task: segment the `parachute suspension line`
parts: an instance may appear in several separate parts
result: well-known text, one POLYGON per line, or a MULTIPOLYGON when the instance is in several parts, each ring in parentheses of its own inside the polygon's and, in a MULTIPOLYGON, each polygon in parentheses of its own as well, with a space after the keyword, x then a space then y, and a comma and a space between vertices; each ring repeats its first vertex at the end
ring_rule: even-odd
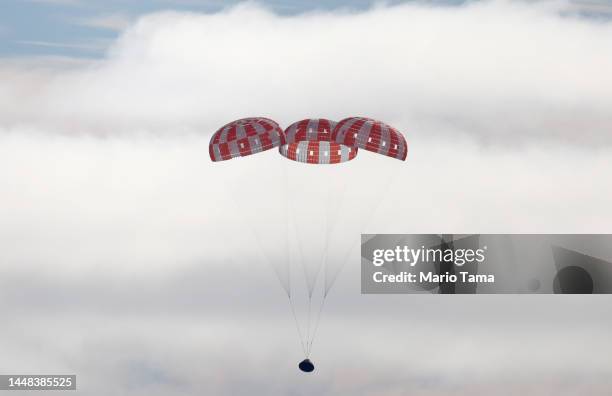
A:
POLYGON ((327 267, 329 260, 329 249, 331 236, 339 216, 338 212, 347 189, 347 184, 343 178, 338 178, 341 182, 341 187, 339 192, 335 193, 332 188, 337 178, 330 177, 324 180, 327 184, 326 199, 325 228, 325 238, 324 249, 321 258, 322 262, 317 271, 315 278, 315 282, 317 281, 321 272, 323 273, 323 294, 318 309, 312 319, 312 292, 309 297, 308 320, 308 329, 306 347, 306 358, 310 357, 312 348, 318 329, 323 309, 326 299, 325 285, 326 279, 327 267), (332 198, 336 198, 336 203, 332 198))
MULTIPOLYGON (((347 183, 344 177, 334 177, 329 180, 327 195, 326 231, 326 238, 325 253, 327 253, 328 246, 330 241, 331 235, 337 225, 340 208, 342 205, 347 189, 347 183), (340 189, 336 194, 331 187, 336 179, 340 180, 340 189), (336 198, 335 202, 332 201, 332 196, 336 198), (335 203, 335 206, 331 204, 335 203)), ((343 165, 350 165, 348 164, 339 164, 334 167, 339 167, 343 165)))
POLYGON ((318 330, 320 319, 326 300, 327 299, 323 298, 317 314, 316 317, 313 334, 309 343, 307 346, 307 353, 306 357, 308 358, 310 355, 312 351, 312 347, 318 330))
MULTIPOLYGON (((265 248, 261 237, 251 222, 247 219, 243 221, 243 222, 250 231, 254 238, 260 251, 268 266, 272 268, 278 280, 288 297, 290 297, 291 293, 290 288, 290 278, 286 283, 283 279, 283 277, 276 265, 275 267, 273 260, 269 255, 265 248)), ((234 204, 234 208, 241 208, 240 203, 236 198, 238 196, 243 196, 238 191, 234 191, 226 184, 224 184, 226 191, 231 198, 234 204)))
MULTIPOLYGON (((291 214, 293 228, 293 232, 297 240, 297 244, 300 257, 300 263, 304 276, 306 283, 309 298, 312 298, 316 281, 317 275, 316 275, 314 280, 311 284, 306 262, 305 258, 306 256, 304 253, 304 246, 305 246, 302 242, 302 234, 299 229, 297 223, 296 218, 294 214, 299 212, 296 207, 296 203, 293 196, 289 191, 290 190, 288 172, 287 173, 287 196, 288 206, 290 210, 291 214)), ((289 223, 289 216, 287 216, 288 220, 289 223)))
MULTIPOLYGON (((293 316, 299 339, 303 353, 306 355, 307 351, 306 346, 306 342, 302 333, 293 302, 291 290, 292 280, 291 276, 292 270, 292 260, 289 253, 290 244, 289 241, 290 205, 288 202, 285 206, 286 217, 285 215, 286 223, 286 230, 285 234, 287 237, 287 242, 286 246, 287 250, 287 257, 289 261, 287 264, 288 278, 288 297, 291 310, 293 316)), ((288 201, 290 196, 289 191, 289 178, 286 164, 281 165, 283 170, 283 180, 287 199, 284 201, 288 201)), ((293 223, 295 227, 295 221, 293 223)))
POLYGON ((294 319, 300 342, 304 355, 307 356, 307 349, 305 340, 302 334, 298 319, 295 310, 292 298, 290 297, 289 296, 289 301, 292 313, 294 319))
POLYGON ((297 222, 293 214, 295 211, 295 206, 292 197, 288 193, 291 209, 291 215, 293 219, 292 223, 293 227, 293 232, 297 240, 298 249, 300 257, 299 258, 300 264, 302 268, 303 273, 306 280, 309 296, 312 296, 312 289, 309 284, 308 279, 308 274, 306 266, 304 262, 305 260, 305 256, 303 251, 303 247, 300 233, 297 226, 297 222))
MULTIPOLYGON (((391 172, 389 177, 385 180, 382 188, 380 190, 379 199, 375 201, 374 206, 371 211, 366 211, 366 215, 362 225, 368 225, 372 219, 372 218, 380 206, 388 192, 391 186, 398 176, 400 167, 396 167, 394 172, 391 172)), ((331 276, 331 280, 328 282, 326 277, 324 292, 324 299, 328 295, 329 291, 335 282, 339 274, 345 266, 352 251, 357 243, 357 239, 355 239, 351 245, 350 249, 346 252, 345 256, 342 260, 339 268, 331 276)))
MULTIPOLYGON (((325 262, 323 293, 323 300, 322 305, 324 304, 329 290, 335 281, 333 280, 328 284, 328 248, 331 238, 332 233, 337 225, 339 216, 339 212, 345 199, 348 188, 347 178, 343 177, 334 178, 340 180, 340 191, 336 194, 337 200, 335 207, 332 211, 327 214, 328 223, 326 233, 327 231, 325 250, 324 258, 325 262)), ((328 193, 328 209, 332 206, 329 202, 332 202, 332 190, 330 186, 328 193)), ((349 164, 340 164, 340 166, 345 165, 351 165, 349 164)), ((339 273, 341 268, 336 272, 339 273)), ((341 267, 344 265, 342 262, 341 267)), ((319 313, 320 316, 321 309, 319 313)))
POLYGON ((283 280, 282 275, 277 267, 273 263, 273 261, 263 247, 262 239, 258 232, 252 227, 252 231, 259 246, 269 266, 272 267, 278 279, 286 293, 289 298, 291 297, 291 293, 290 276, 288 276, 287 285, 283 280))
MULTIPOLYGON (((289 208, 287 202, 286 204, 287 199, 285 199, 285 204, 284 208, 285 214, 285 230, 284 234, 286 238, 285 239, 285 249, 286 249, 284 257, 286 257, 287 261, 285 264, 287 269, 288 287, 288 296, 291 302, 292 291, 291 284, 292 286, 291 275, 291 267, 290 246, 290 239, 288 234, 289 226, 289 208)), ((289 195, 288 190, 288 176, 287 167, 284 163, 282 166, 281 164, 283 182, 284 186, 285 198, 289 195)))
POLYGON ((324 298, 325 300, 327 296, 332 287, 335 282, 338 275, 342 270, 348 260, 349 257, 356 244, 356 240, 355 242, 351 243, 350 247, 341 260, 340 266, 338 270, 333 274, 332 273, 330 277, 331 279, 328 284, 326 278, 326 282, 324 290, 324 298))
POLYGON ((330 180, 330 185, 328 189, 327 200, 326 227, 326 236, 323 257, 323 296, 317 313, 316 313, 312 335, 307 344, 307 353, 306 357, 309 358, 312 352, 312 347, 318 331, 320 320, 327 295, 327 290, 326 286, 327 282, 327 269, 330 257, 329 256, 329 247, 332 234, 339 216, 338 212, 344 198, 347 188, 347 184, 343 181, 338 195, 334 195, 337 197, 337 204, 332 209, 332 190, 333 180, 330 180))
POLYGON ((308 357, 308 348, 311 332, 311 317, 312 303, 312 299, 313 298, 309 297, 308 310, 307 328, 306 341, 306 348, 305 352, 307 359, 308 357))

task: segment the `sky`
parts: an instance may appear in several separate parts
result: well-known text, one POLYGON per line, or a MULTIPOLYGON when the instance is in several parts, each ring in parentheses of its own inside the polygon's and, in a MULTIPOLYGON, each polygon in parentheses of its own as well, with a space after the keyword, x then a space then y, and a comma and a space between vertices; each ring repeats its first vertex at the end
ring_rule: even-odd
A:
MULTIPOLYGON (((8 0, 3 2, 3 11, 0 16, 0 37, 3 43, 0 52, 0 56, 49 55, 74 56, 92 58, 102 56, 107 48, 123 29, 140 16, 152 12, 168 10, 213 13, 239 3, 238 0, 158 0, 149 1, 137 0, 127 2, 114 0, 107 1, 97 0, 8 0)), ((293 14, 320 9, 348 8, 357 10, 367 8, 373 4, 370 0, 345 1, 339 0, 316 2, 297 0, 273 0, 260 3, 282 14, 293 14)))
POLYGON ((220 4, 183 2, 45 2, 7 1, 1 14, 0 107, 0 309, 8 318, 0 328, 0 373, 77 373, 79 392, 84 395, 246 394, 331 395, 609 395, 612 384, 609 301, 605 296, 366 296, 359 293, 359 253, 353 249, 327 301, 313 354, 318 371, 307 377, 296 371, 302 355, 284 290, 264 261, 265 249, 248 230, 255 225, 263 235, 282 236, 267 216, 254 223, 248 219, 264 215, 283 204, 283 184, 266 183, 237 195, 232 192, 247 184, 233 181, 253 172, 272 177, 286 164, 274 150, 249 158, 214 165, 207 156, 211 133, 232 119, 254 115, 270 117, 284 126, 306 117, 342 118, 358 114, 384 120, 404 133, 410 147, 406 163, 362 152, 341 177, 357 197, 343 210, 370 216, 354 216, 350 234, 385 232, 414 233, 609 233, 611 221, 612 117, 612 26, 604 3, 494 1, 452 5, 414 3, 351 7, 337 3, 306 10, 305 2, 220 4), (65 46, 98 43, 97 50, 65 46), (395 177, 389 185, 381 185, 382 175, 395 177), (92 18, 109 27, 92 28, 92 18), (235 209, 236 200, 249 215, 235 209))
MULTIPOLYGON (((153 12, 168 10, 175 10, 189 12, 214 13, 237 4, 240 0, 134 0, 128 1, 106 0, 4 0, 0 17, 0 57, 44 55, 67 56, 90 58, 97 58, 101 57, 123 29, 140 16, 153 12)), ((385 2, 370 0, 328 0, 315 2, 302 0, 263 0, 259 3, 281 14, 290 15, 319 10, 349 9, 354 10, 363 10, 378 4, 398 4, 407 1, 399 0, 392 0, 385 2)), ((573 0, 569 12, 596 19, 609 19, 612 15, 612 6, 608 0, 573 0)), ((463 5, 465 0, 432 0, 424 3, 434 5, 463 5)))

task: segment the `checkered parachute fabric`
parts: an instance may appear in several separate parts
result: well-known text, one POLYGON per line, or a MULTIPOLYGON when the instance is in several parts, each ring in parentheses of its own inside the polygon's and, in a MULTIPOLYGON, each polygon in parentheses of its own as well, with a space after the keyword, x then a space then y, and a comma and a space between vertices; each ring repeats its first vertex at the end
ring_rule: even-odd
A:
POLYGON ((346 146, 364 149, 373 152, 384 155, 404 161, 406 159, 408 147, 404 136, 396 129, 382 122, 363 117, 351 117, 341 120, 335 127, 332 134, 332 140, 346 146))
POLYGON ((303 141, 331 141, 332 133, 337 123, 337 122, 326 119, 305 119, 294 123, 285 129, 286 140, 287 144, 303 141))
POLYGON ((209 153, 212 161, 219 161, 228 160, 233 158, 246 156, 268 150, 285 144, 285 136, 283 131, 275 121, 266 118, 258 117, 241 119, 228 123, 217 131, 212 137, 209 146, 209 153))
POLYGON ((286 144, 279 147, 280 154, 289 159, 300 162, 311 164, 336 164, 352 160, 357 155, 358 149, 341 144, 332 141, 332 132, 336 122, 325 119, 305 119, 292 124, 285 130, 286 144))

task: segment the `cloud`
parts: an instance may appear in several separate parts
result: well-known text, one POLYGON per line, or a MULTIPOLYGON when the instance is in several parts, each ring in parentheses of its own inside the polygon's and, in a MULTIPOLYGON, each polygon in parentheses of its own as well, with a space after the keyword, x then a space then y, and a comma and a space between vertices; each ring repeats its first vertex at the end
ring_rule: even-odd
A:
POLYGON ((574 0, 568 5, 568 10, 579 13, 583 13, 597 17, 612 17, 612 4, 603 0, 595 0, 591 1, 585 0, 574 0))
POLYGON ((356 215, 333 235, 345 233, 328 253, 337 255, 359 232, 556 233, 608 233, 612 215, 610 124, 610 24, 560 15, 568 3, 535 4, 494 2, 452 7, 431 7, 417 4, 375 8, 362 12, 318 12, 281 17, 251 2, 213 14, 165 12, 142 17, 127 28, 102 60, 73 62, 65 59, 3 59, 0 65, 0 309, 11 317, 0 329, 0 372, 77 373, 80 393, 87 395, 231 394, 414 395, 607 394, 610 387, 610 317, 600 315, 609 305, 606 300, 585 296, 481 296, 470 300, 437 296, 361 296, 359 289, 359 253, 353 251, 327 302, 314 354, 318 367, 314 376, 300 376, 295 367, 301 355, 287 300, 260 250, 284 236, 276 221, 290 184, 263 182, 287 166, 296 181, 312 182, 305 169, 280 158, 274 150, 247 159, 212 165, 207 154, 209 135, 228 120, 253 114, 270 116, 285 124, 307 116, 341 117, 359 113, 386 120, 404 131, 412 148, 405 164, 364 152, 331 180, 350 191, 342 212, 356 215), (273 237, 257 242, 249 226, 273 237))
POLYGON ((5 129, 18 125, 39 125, 65 133, 85 132, 112 133, 139 130, 173 133, 189 130, 211 133, 227 121, 249 114, 267 115, 285 124, 309 115, 339 118, 353 114, 364 114, 383 119, 405 131, 410 138, 435 135, 465 135, 487 143, 511 144, 542 139, 581 144, 610 144, 612 84, 608 70, 612 68, 612 57, 607 49, 612 35, 612 24, 561 15, 568 3, 521 3, 500 1, 468 4, 460 7, 431 7, 419 4, 378 7, 362 12, 317 12, 281 17, 254 3, 245 3, 214 14, 164 12, 143 17, 125 31, 112 46, 105 59, 94 67, 45 75, 34 93, 16 83, 21 75, 38 71, 11 71, 17 77, 2 80, 0 120, 5 129), (10 99, 16 96, 22 99, 17 103, 10 99))
POLYGON ((103 29, 115 31, 122 31, 131 24, 132 20, 130 16, 118 13, 81 19, 80 19, 75 22, 79 25, 103 29))
POLYGON ((25 45, 45 47, 60 48, 66 48, 84 50, 95 51, 99 51, 105 48, 101 44, 85 43, 79 43, 57 42, 42 41, 28 40, 18 40, 17 43, 25 45))

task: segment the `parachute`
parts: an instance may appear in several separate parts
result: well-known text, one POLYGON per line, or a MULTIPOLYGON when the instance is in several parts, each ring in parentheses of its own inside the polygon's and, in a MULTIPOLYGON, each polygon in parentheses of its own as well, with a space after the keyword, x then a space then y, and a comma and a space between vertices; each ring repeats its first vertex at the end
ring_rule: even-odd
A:
POLYGON ((359 242, 359 234, 384 196, 384 187, 392 177, 397 166, 370 157, 360 164, 356 159, 361 149, 404 161, 407 155, 407 144, 403 134, 382 122, 362 117, 351 117, 338 122, 326 119, 305 119, 292 124, 283 131, 276 122, 266 118, 256 117, 234 121, 219 129, 211 138, 209 149, 211 160, 217 162, 251 155, 277 147, 281 158, 290 161, 280 161, 269 156, 260 156, 256 159, 233 161, 225 167, 224 180, 231 197, 264 197, 258 205, 236 201, 235 207, 241 211, 240 216, 252 231, 265 259, 273 269, 288 298, 305 359, 299 365, 300 370, 311 373, 315 365, 309 360, 326 299, 350 253, 359 242))
POLYGON ((265 151, 285 143, 284 133, 277 123, 269 119, 260 117, 256 118, 246 118, 237 120, 229 123, 219 129, 212 137, 209 147, 209 153, 212 160, 216 162, 250 155, 265 151))
POLYGON ((285 131, 286 144, 280 146, 279 149, 280 154, 289 159, 303 163, 316 164, 336 164, 352 160, 357 155, 358 149, 354 147, 351 147, 332 141, 332 133, 336 123, 326 119, 306 119, 295 123, 288 127, 285 131))
POLYGON ((407 143, 403 135, 396 129, 382 122, 363 117, 350 117, 340 121, 334 130, 333 135, 333 140, 348 146, 358 147, 372 152, 398 159, 404 161, 407 156, 407 143))

